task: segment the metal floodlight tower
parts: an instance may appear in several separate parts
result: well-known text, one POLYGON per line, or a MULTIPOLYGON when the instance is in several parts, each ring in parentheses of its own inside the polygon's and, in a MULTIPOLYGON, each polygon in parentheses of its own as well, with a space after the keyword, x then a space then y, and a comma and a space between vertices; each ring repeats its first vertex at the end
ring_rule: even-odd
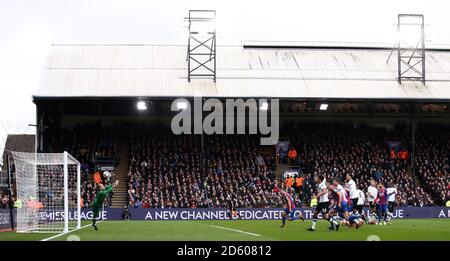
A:
POLYGON ((398 80, 400 84, 403 80, 422 81, 425 85, 425 50, 424 16, 421 14, 398 14, 397 32, 399 38, 397 44, 398 70, 398 80))
POLYGON ((203 78, 201 77, 211 78, 216 82, 216 28, 215 24, 216 18, 216 10, 189 10, 189 15, 186 19, 189 23, 188 28, 189 32, 187 61, 188 63, 188 82, 190 82, 192 78, 203 78))

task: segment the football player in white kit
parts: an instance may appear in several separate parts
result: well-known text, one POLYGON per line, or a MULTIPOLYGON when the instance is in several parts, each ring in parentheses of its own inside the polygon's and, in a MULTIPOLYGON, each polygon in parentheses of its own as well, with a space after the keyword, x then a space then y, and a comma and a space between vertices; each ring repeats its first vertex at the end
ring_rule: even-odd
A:
POLYGON ((368 200, 371 211, 370 215, 370 219, 369 223, 374 223, 376 219, 377 211, 377 207, 374 201, 378 193, 377 184, 377 182, 373 179, 370 180, 370 185, 367 190, 367 200, 368 200))
MULTIPOLYGON (((329 214, 328 216, 330 204, 328 196, 328 189, 326 183, 326 179, 322 176, 315 176, 314 179, 315 184, 316 182, 316 187, 317 193, 314 197, 318 198, 318 203, 317 205, 314 213, 311 227, 306 230, 311 231, 315 231, 316 226, 318 218, 318 214, 320 213, 322 214, 322 218, 328 221, 329 221, 329 214)), ((332 221, 331 220, 330 223, 332 227, 333 225, 332 221)))
POLYGON ((350 174, 347 174, 346 177, 346 187, 348 190, 350 195, 349 195, 352 202, 352 212, 355 213, 356 213, 356 208, 358 200, 358 198, 356 182, 355 182, 350 174))
POLYGON ((358 198, 357 203, 355 209, 354 207, 355 212, 353 213, 360 215, 363 220, 366 221, 366 218, 363 209, 365 202, 366 198, 363 191, 357 189, 356 194, 357 192, 358 198))
POLYGON ((391 183, 388 183, 387 193, 388 195, 388 207, 387 220, 387 224, 391 224, 391 220, 393 217, 393 215, 395 204, 397 192, 397 188, 391 183))

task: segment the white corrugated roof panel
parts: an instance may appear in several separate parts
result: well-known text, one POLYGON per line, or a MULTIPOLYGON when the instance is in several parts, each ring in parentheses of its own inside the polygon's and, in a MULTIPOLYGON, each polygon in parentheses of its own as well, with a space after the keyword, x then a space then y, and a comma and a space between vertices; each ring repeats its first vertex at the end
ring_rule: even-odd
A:
POLYGON ((217 79, 215 83, 209 79, 194 79, 188 84, 187 77, 187 47, 172 45, 54 45, 51 49, 45 69, 38 89, 35 93, 35 97, 136 97, 146 96, 151 97, 188 97, 196 95, 207 97, 263 97, 296 98, 378 98, 401 99, 450 99, 450 52, 440 51, 428 51, 426 59, 427 82, 425 86, 420 82, 404 82, 401 86, 397 81, 397 68, 395 52, 390 61, 386 63, 390 51, 377 49, 317 48, 244 48, 237 46, 217 47, 217 79))

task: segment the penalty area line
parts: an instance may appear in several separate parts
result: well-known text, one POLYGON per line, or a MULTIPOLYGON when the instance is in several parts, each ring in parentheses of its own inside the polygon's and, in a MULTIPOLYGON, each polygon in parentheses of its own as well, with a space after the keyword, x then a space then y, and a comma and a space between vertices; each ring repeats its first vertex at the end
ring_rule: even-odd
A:
POLYGON ((232 231, 240 233, 249 235, 253 236, 257 236, 258 237, 262 235, 259 234, 253 233, 240 230, 236 229, 229 228, 220 226, 212 225, 209 226, 213 227, 218 228, 220 229, 232 231))
MULTIPOLYGON (((41 241, 48 241, 61 236, 77 231, 87 227, 92 226, 92 224, 89 224, 85 225, 79 228, 66 232, 61 233, 44 239, 40 240, 41 241)), ((101 220, 96 222, 97 224, 101 222, 101 220)))

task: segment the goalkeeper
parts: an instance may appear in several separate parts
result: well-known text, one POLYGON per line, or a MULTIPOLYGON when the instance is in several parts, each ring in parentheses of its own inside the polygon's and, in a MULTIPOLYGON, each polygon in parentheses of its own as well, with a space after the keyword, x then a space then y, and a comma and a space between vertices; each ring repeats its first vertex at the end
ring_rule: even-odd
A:
POLYGON ((92 205, 93 215, 93 221, 92 226, 93 226, 95 230, 99 230, 96 224, 96 221, 99 216, 100 209, 101 209, 107 195, 113 191, 113 187, 117 186, 119 182, 118 179, 113 185, 109 185, 105 187, 102 183, 98 183, 99 189, 99 191, 96 196, 94 200, 92 205))

